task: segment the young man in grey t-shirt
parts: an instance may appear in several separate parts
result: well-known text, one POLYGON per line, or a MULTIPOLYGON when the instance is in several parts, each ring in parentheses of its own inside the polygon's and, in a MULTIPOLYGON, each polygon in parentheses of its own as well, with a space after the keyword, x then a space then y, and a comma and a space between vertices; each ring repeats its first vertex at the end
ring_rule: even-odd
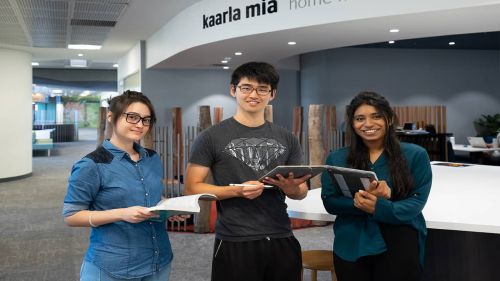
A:
POLYGON ((265 121, 264 112, 266 105, 275 98, 279 76, 273 66, 266 63, 252 62, 239 66, 233 73, 231 78, 230 93, 236 100, 237 106, 236 115, 202 132, 196 140, 193 146, 186 172, 185 190, 186 194, 212 193, 218 196, 216 230, 212 266, 212 281, 262 281, 266 280, 281 281, 301 281, 301 269, 302 265, 300 245, 293 235, 286 210, 285 197, 300 199, 305 197, 308 189, 305 183, 309 175, 295 179, 293 175, 279 175, 277 179, 266 178, 263 183, 257 180, 278 165, 302 165, 302 152, 297 139, 287 130, 265 121), (210 171, 213 176, 214 184, 204 183, 210 171), (265 189, 264 183, 275 187, 265 189), (233 186, 229 184, 239 184, 244 186, 233 186))

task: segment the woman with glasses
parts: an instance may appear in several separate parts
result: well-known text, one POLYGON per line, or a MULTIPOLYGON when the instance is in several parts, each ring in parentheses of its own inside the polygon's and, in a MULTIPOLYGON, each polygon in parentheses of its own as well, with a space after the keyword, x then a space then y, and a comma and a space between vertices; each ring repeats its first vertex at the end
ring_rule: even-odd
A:
POLYGON ((422 211, 428 198, 432 182, 432 174, 429 158, 425 149, 417 145, 408 143, 399 143, 395 133, 395 127, 399 122, 388 101, 379 94, 372 92, 362 92, 355 97, 347 108, 346 128, 350 134, 349 146, 332 152, 327 159, 326 164, 372 171, 376 173, 378 181, 372 181, 365 190, 360 190, 353 198, 342 196, 326 173, 322 177, 322 197, 325 208, 328 212, 337 216, 334 225, 334 261, 336 274, 339 281, 355 280, 360 281, 382 281, 419 281, 422 271, 425 242, 427 231, 422 211))
POLYGON ((162 183, 163 171, 159 156, 155 151, 141 147, 138 143, 154 125, 156 119, 154 109, 149 99, 140 92, 128 91, 111 99, 107 119, 113 126, 113 132, 110 140, 105 140, 101 146, 77 162, 73 167, 64 201, 63 214, 66 224, 75 227, 91 227, 90 242, 81 268, 80 281, 109 280, 126 280, 165 281, 169 279, 170 267, 173 256, 165 224, 161 222, 154 213, 149 212, 147 208, 156 205, 160 200, 164 187, 162 183))

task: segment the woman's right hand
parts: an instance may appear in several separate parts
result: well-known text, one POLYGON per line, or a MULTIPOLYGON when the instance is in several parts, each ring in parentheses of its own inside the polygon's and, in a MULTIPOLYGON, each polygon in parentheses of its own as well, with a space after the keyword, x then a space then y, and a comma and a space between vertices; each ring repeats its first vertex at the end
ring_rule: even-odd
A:
POLYGON ((130 207, 121 209, 121 216, 122 220, 131 223, 138 223, 148 219, 153 218, 159 217, 159 215, 153 212, 148 211, 146 207, 140 206, 134 206, 130 207))
POLYGON ((371 181, 370 185, 367 191, 372 194, 378 197, 384 198, 388 200, 391 198, 391 190, 388 186, 386 181, 381 180, 381 181, 380 181, 375 180, 371 181))

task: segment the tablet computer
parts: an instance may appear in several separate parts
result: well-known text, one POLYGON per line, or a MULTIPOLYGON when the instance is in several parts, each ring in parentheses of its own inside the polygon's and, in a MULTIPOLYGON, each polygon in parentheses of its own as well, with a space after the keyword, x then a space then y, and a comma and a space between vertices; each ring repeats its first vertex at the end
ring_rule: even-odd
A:
POLYGON ((294 178, 299 178, 309 174, 313 177, 325 171, 326 166, 322 165, 295 165, 297 166, 291 165, 284 165, 280 166, 276 166, 275 168, 268 172, 259 179, 259 181, 263 181, 265 177, 269 177, 277 180, 277 174, 281 174, 283 177, 287 178, 290 172, 294 174, 294 178))
POLYGON ((334 185, 338 192, 347 197, 353 198, 355 193, 362 189, 368 189, 371 181, 374 180, 378 180, 376 174, 371 171, 361 170, 348 168, 333 166, 328 166, 326 170, 328 173, 334 185))

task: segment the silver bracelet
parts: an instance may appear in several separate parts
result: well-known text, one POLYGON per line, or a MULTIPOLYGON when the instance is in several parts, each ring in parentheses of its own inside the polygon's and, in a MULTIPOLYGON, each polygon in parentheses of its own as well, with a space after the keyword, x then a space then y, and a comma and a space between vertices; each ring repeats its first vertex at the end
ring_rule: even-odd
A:
POLYGON ((88 221, 90 226, 96 228, 94 227, 98 227, 98 226, 93 224, 92 221, 92 211, 90 211, 89 214, 88 221))

